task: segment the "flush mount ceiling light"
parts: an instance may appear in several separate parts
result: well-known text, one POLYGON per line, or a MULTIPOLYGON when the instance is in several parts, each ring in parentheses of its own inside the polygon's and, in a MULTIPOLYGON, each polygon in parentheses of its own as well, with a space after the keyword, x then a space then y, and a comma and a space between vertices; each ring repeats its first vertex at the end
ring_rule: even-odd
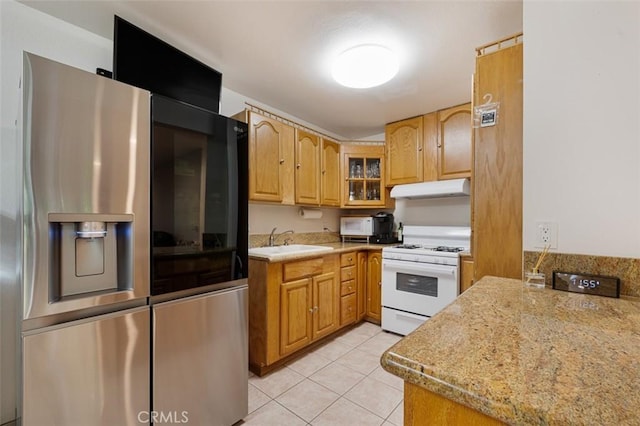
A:
POLYGON ((346 50, 339 55, 334 64, 332 74, 334 79, 341 85, 352 88, 368 88, 378 86, 387 82, 397 74, 399 67, 397 57, 392 51, 385 47, 379 45, 367 44, 356 46, 346 50))

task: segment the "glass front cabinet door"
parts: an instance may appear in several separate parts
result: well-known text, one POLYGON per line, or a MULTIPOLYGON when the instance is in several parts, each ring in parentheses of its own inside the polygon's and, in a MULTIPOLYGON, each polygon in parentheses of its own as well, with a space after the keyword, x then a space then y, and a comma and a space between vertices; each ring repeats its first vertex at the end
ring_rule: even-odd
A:
POLYGON ((343 195, 343 206, 351 206, 384 207, 386 203, 384 181, 384 145, 358 145, 342 144, 343 156, 343 176, 344 180, 343 195))

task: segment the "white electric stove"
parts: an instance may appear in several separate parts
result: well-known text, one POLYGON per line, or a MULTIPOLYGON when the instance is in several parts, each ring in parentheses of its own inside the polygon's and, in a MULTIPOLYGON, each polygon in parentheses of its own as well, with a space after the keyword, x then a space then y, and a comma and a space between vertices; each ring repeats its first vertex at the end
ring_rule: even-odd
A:
POLYGON ((406 335, 450 303, 459 295, 459 252, 470 251, 471 227, 437 226, 404 226, 404 244, 391 247, 385 247, 382 251, 382 329, 406 335))

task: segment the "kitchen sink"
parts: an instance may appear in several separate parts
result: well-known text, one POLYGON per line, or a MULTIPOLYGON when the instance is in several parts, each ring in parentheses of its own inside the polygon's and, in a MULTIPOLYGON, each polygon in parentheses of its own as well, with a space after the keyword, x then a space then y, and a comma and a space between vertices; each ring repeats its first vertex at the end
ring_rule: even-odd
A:
POLYGON ((308 253, 316 253, 329 252, 334 249, 330 247, 313 245, 295 244, 290 245, 284 245, 268 247, 264 247, 250 248, 248 252, 250 256, 254 256, 266 258, 272 260, 290 255, 308 253))

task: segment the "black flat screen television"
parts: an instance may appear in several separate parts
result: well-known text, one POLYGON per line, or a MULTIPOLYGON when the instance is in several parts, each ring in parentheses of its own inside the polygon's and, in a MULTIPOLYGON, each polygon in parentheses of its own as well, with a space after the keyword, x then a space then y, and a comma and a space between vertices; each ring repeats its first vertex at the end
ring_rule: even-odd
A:
POLYGON ((202 108, 212 112, 219 113, 222 74, 165 42, 119 17, 115 15, 114 26, 114 42, 113 79, 183 102, 202 108))

